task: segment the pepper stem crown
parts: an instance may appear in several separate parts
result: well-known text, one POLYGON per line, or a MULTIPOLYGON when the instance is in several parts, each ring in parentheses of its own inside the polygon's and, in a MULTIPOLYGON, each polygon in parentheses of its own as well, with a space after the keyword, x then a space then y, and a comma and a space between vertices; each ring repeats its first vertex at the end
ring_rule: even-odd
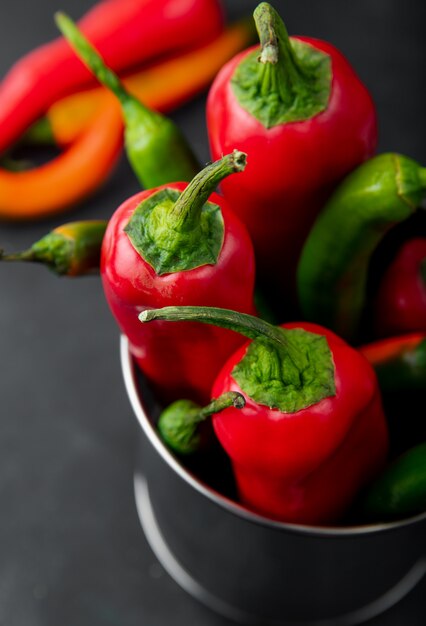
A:
POLYGON ((245 393, 254 400, 269 407, 292 413, 307 407, 335 394, 334 364, 327 340, 324 336, 309 332, 301 328, 288 329, 272 325, 257 317, 225 309, 209 307, 193 307, 187 306, 145 310, 138 316, 141 322, 149 322, 154 320, 175 321, 196 321, 214 325, 241 333, 253 341, 248 347, 244 356, 233 369, 232 375, 245 393))
POLYGON ((158 275, 190 270, 204 265, 217 263, 224 239, 224 225, 221 211, 219 205, 206 201, 221 180, 233 173, 243 172, 246 164, 246 154, 235 149, 232 153, 209 165, 197 174, 182 193, 171 187, 164 188, 145 199, 134 211, 125 229, 133 246, 143 259, 152 266, 158 275))
POLYGON ((326 109, 330 97, 332 73, 330 57, 313 46, 297 39, 290 39, 283 21, 273 7, 268 2, 263 2, 254 10, 254 18, 260 41, 260 50, 247 55, 237 67, 231 80, 233 91, 240 105, 257 119, 267 128, 290 122, 307 120, 326 109))

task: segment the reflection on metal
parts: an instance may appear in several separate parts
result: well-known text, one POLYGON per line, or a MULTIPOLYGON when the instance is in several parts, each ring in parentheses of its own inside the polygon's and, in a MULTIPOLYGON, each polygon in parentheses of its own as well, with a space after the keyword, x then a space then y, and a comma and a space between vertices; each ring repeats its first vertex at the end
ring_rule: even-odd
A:
MULTIPOLYGON (((295 622, 267 620, 263 617, 252 616, 229 604, 224 602, 199 584, 182 566, 177 560, 169 548, 158 526, 151 503, 147 481, 141 474, 136 473, 134 477, 134 489, 137 511, 146 538, 152 550, 163 567, 179 586, 210 609, 239 624, 250 626, 296 626, 295 622)), ((375 617, 390 609, 413 589, 422 579, 426 572, 426 559, 420 559, 398 583, 379 598, 366 606, 350 614, 331 620, 310 621, 308 626, 355 626, 375 617)), ((302 624, 308 622, 298 622, 302 624)))

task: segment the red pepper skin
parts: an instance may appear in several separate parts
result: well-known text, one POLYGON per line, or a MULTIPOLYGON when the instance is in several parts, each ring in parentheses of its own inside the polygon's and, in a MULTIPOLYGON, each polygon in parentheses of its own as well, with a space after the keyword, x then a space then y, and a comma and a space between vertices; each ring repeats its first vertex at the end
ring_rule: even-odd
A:
MULTIPOLYGON (((223 25, 223 17, 219 0, 149 0, 105 0, 96 4, 79 23, 82 30, 104 58, 107 65, 117 73, 153 60, 161 55, 170 54, 199 45, 218 35, 223 25)), ((94 81, 93 76, 76 56, 66 41, 60 38, 38 48, 21 58, 9 71, 0 86, 0 153, 7 148, 21 136, 28 126, 45 113, 49 106, 62 97, 83 88, 94 81)))
POLYGON ((287 285, 294 289, 296 263, 303 243, 317 214, 331 190, 347 173, 374 153, 377 141, 377 126, 375 106, 368 91, 343 55, 329 43, 306 37, 290 37, 307 43, 329 55, 331 60, 332 82, 328 106, 323 112, 305 121, 283 124, 267 129, 238 103, 232 89, 231 80, 236 68, 255 47, 240 53, 224 66, 217 76, 210 90, 207 103, 207 122, 211 154, 214 159, 236 146, 248 154, 247 168, 235 183, 231 180, 224 180, 220 188, 247 226, 254 244, 258 270, 265 277, 275 276, 278 267, 287 285))
POLYGON ((377 336, 391 336, 411 332, 426 332, 426 237, 417 237, 406 241, 401 247, 397 254, 386 270, 379 285, 375 302, 375 331, 377 336))
POLYGON ((170 188, 182 191, 188 183, 178 182, 139 193, 127 200, 119 207, 110 220, 103 241, 101 256, 101 274, 106 299, 123 333, 129 338, 131 353, 162 401, 170 401, 184 397, 203 403, 211 399, 210 394, 212 383, 223 363, 245 339, 231 331, 193 323, 182 322, 174 324, 159 322, 161 329, 156 325, 141 325, 137 315, 144 309, 183 304, 234 308, 240 311, 255 314, 253 296, 255 272, 253 247, 246 228, 234 214, 225 200, 214 192, 208 200, 221 207, 225 231, 223 245, 216 265, 207 265, 186 271, 157 275, 153 268, 136 252, 124 230, 135 208, 145 199, 160 189, 170 188))
POLYGON ((300 328, 323 335, 327 338, 335 366, 336 395, 295 413, 284 413, 256 403, 245 395, 231 375, 232 369, 244 356, 248 343, 241 347, 227 362, 217 378, 212 391, 212 397, 217 397, 229 390, 241 392, 247 404, 241 409, 228 408, 213 417, 213 424, 216 435, 231 459, 240 497, 244 504, 267 517, 292 523, 311 524, 326 524, 338 522, 352 503, 357 492, 371 480, 383 467, 388 452, 388 433, 375 373, 365 358, 333 333, 317 325, 303 322, 282 325, 286 328, 300 328))

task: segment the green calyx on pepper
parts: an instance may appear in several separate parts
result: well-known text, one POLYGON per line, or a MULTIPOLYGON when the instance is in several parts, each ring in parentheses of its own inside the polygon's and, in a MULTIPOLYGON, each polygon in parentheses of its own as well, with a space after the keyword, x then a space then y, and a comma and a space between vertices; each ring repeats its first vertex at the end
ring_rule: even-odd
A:
POLYGON ((210 402, 207 406, 203 407, 190 400, 185 399, 176 401, 163 410, 159 418, 157 426, 162 439, 175 453, 182 455, 188 455, 198 451, 201 447, 201 442, 200 425, 209 417, 229 407, 242 408, 245 406, 245 400, 241 393, 235 392, 228 392, 210 402))
POLYGON ((261 53, 257 50, 251 53, 238 66, 232 79, 232 87, 238 102, 267 128, 288 122, 302 121, 310 118, 326 109, 331 91, 331 63, 328 55, 299 40, 290 40, 283 21, 273 7, 269 3, 263 2, 254 10, 254 17, 260 40, 261 53))
POLYGON ((179 321, 196 321, 215 325, 238 332, 253 340, 248 347, 245 357, 235 366, 232 375, 244 392, 257 403, 289 413, 297 412, 335 394, 334 366, 330 350, 326 338, 302 329, 283 329, 253 316, 223 309, 207 307, 164 307, 163 309, 143 311, 138 318, 143 322, 156 320, 179 321))
POLYGON ((72 19, 62 13, 56 13, 56 22, 62 33, 78 55, 101 83, 114 94, 120 102, 125 125, 125 138, 126 152, 131 165, 139 181, 146 190, 170 182, 191 180, 199 169, 199 165, 189 145, 179 129, 172 120, 149 108, 128 92, 116 74, 105 65, 102 58, 80 31, 72 19))
POLYGON ((420 206, 426 194, 426 169, 408 157, 393 153, 386 153, 371 158, 357 168, 343 180, 326 203, 314 224, 305 243, 300 256, 297 273, 299 303, 305 318, 328 327, 346 339, 354 339, 359 329, 360 319, 365 305, 368 270, 371 256, 390 228, 408 219, 420 206))
POLYGON ((221 249, 224 236, 224 225, 221 211, 218 205, 206 201, 222 179, 231 174, 243 171, 246 165, 246 154, 235 150, 232 153, 209 165, 197 174, 182 193, 170 188, 160 190, 141 202, 134 212, 125 230, 133 246, 143 259, 152 266, 158 275, 193 269, 208 264, 216 264, 221 249))

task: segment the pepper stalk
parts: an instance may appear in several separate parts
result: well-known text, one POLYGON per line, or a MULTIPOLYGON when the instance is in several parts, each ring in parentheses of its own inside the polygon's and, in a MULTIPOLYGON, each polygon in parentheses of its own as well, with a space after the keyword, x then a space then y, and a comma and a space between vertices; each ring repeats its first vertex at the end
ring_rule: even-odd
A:
POLYGON ((200 425, 209 417, 223 410, 232 406, 239 409, 245 407, 245 400, 243 395, 237 392, 227 392, 217 398, 212 400, 208 405, 202 408, 197 404, 190 400, 183 399, 175 401, 165 409, 160 415, 157 427, 164 442, 175 452, 181 455, 188 455, 197 452, 201 446, 201 442, 200 425))
POLYGON ((244 392, 255 401, 271 408, 276 408, 283 412, 293 413, 317 403, 327 397, 335 395, 334 365, 326 337, 297 328, 288 329, 273 325, 263 319, 247 314, 225 309, 212 307, 178 306, 146 310, 139 314, 139 320, 144 323, 156 320, 171 321, 196 321, 217 326, 235 331, 253 340, 242 360, 235 366, 232 375, 244 392))
POLYGON ((139 181, 144 188, 149 189, 170 182, 191 180, 200 168, 198 162, 185 138, 173 121, 159 113, 150 109, 128 91, 115 73, 106 66, 101 56, 84 36, 70 17, 58 11, 55 16, 58 27, 79 57, 102 84, 116 96, 120 103, 125 124, 125 142, 126 152, 131 165, 139 181))

